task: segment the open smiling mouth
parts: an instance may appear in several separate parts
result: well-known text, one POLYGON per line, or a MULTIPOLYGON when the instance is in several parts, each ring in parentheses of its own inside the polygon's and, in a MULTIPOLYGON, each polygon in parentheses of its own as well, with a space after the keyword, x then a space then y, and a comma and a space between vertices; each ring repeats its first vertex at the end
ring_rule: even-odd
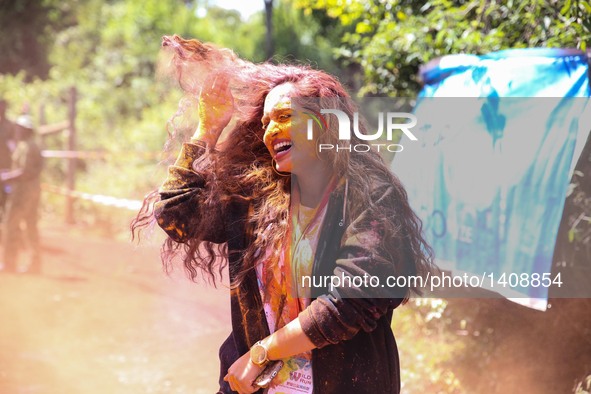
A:
POLYGON ((291 141, 282 141, 273 145, 273 149, 275 153, 275 159, 277 160, 281 158, 291 151, 292 143, 291 141))

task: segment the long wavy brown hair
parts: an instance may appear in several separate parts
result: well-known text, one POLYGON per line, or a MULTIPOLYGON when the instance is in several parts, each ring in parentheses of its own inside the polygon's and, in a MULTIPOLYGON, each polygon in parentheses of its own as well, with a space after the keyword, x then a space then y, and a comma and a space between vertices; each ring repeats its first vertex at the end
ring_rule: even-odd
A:
MULTIPOLYGON (((291 177, 280 175, 274 170, 270 154, 262 141, 264 130, 261 123, 265 98, 271 89, 285 83, 292 84, 300 97, 316 98, 307 104, 319 112, 321 108, 339 108, 352 118, 357 109, 346 90, 333 76, 307 66, 293 65, 253 64, 239 59, 233 52, 194 40, 186 40, 176 36, 163 38, 163 50, 166 54, 166 72, 188 95, 197 96, 208 73, 224 73, 229 76, 235 102, 236 120, 225 141, 209 151, 202 159, 211 161, 211 176, 207 181, 209 186, 203 196, 205 204, 224 199, 241 199, 251 203, 251 213, 247 219, 256 237, 242 253, 242 265, 234 273, 232 286, 239 286, 247 272, 253 268, 260 253, 282 243, 288 233, 291 181, 291 177)), ((362 152, 341 150, 337 153, 331 150, 321 156, 337 178, 346 178, 348 183, 347 216, 355 218, 363 211, 368 211, 374 224, 380 227, 381 248, 395 267, 395 272, 401 275, 424 275, 433 268, 431 249, 422 236, 421 222, 409 205, 406 192, 397 177, 391 172, 377 152, 362 152), (381 201, 378 208, 373 196, 392 187, 393 193, 388 194, 391 201, 381 201)), ((190 278, 195 281, 201 275, 215 284, 225 268, 225 260, 218 258, 228 253, 225 247, 203 239, 204 232, 212 223, 204 216, 191 230, 191 236, 183 244, 168 238, 163 245, 162 260, 167 272, 174 266, 173 262, 180 258, 190 278)), ((148 196, 132 225, 133 234, 154 221, 154 205, 160 197, 156 190, 148 196)), ((365 143, 352 134, 351 141, 340 141, 333 123, 322 132, 317 142, 343 146, 365 143)), ((364 133, 368 130, 362 121, 359 130, 364 133)), ((419 292, 415 287, 410 291, 419 292)))

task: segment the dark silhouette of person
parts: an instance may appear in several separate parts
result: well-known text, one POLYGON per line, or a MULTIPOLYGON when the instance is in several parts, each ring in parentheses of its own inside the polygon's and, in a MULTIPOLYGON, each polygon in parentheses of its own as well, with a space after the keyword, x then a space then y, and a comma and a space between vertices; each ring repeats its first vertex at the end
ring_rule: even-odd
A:
POLYGON ((15 136, 16 144, 11 156, 12 164, 10 171, 2 173, 2 181, 9 191, 2 227, 2 243, 3 247, 2 260, 6 272, 16 272, 20 240, 27 241, 31 251, 31 261, 27 271, 31 273, 40 273, 41 267, 39 237, 37 225, 38 219, 38 209, 40 201, 40 176, 43 165, 42 155, 39 147, 35 141, 35 134, 32 120, 29 115, 22 115, 17 118, 15 130, 15 136), (24 229, 20 226, 25 225, 24 229))
MULTIPOLYGON (((7 119, 6 114, 8 103, 5 99, 0 99, 0 173, 9 171, 11 167, 11 150, 9 144, 13 137, 14 124, 9 120, 7 119)), ((4 211, 7 197, 7 195, 2 184, 0 184, 0 223, 4 215, 4 211)))

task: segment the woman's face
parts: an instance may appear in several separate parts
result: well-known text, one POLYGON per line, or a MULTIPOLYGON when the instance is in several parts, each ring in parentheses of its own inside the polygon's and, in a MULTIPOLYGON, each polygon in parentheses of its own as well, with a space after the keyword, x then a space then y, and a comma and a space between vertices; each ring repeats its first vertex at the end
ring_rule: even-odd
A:
POLYGON ((290 82, 277 86, 270 91, 265 100, 264 107, 264 113, 262 121, 265 132, 263 138, 264 142, 275 162, 276 171, 298 174, 311 169, 310 165, 318 165, 319 160, 316 154, 316 141, 307 139, 306 126, 306 118, 302 116, 302 112, 292 106, 291 96, 295 96, 295 87, 290 82))

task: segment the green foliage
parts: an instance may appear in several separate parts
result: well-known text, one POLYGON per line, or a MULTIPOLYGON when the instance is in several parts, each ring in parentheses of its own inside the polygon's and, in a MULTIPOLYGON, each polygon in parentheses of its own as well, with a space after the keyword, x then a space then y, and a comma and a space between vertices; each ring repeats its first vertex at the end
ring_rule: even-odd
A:
POLYGON ((392 327, 397 339, 400 354, 402 391, 409 394, 418 393, 464 393, 461 383, 454 373, 452 368, 454 361, 464 350, 465 345, 461 337, 455 334, 460 327, 453 327, 453 323, 448 318, 443 318, 448 302, 441 299, 417 299, 410 300, 409 305, 395 310, 392 327))
MULTIPOLYGON (((285 2, 275 2, 273 13, 273 34, 275 42, 275 54, 273 61, 284 63, 293 62, 307 64, 338 75, 339 71, 332 55, 333 42, 323 34, 323 28, 317 20, 307 17, 285 2)), ((264 47, 264 38, 261 34, 258 45, 260 49, 264 47)), ((262 15, 259 15, 261 26, 263 23, 262 15)), ((262 57, 255 60, 267 60, 262 57)))
POLYGON ((419 66, 439 56, 462 53, 479 54, 510 48, 543 47, 576 47, 584 50, 591 41, 591 20, 589 16, 590 2, 586 1, 547 2, 543 1, 509 1, 493 2, 478 0, 465 1, 435 0, 422 1, 396 0, 351 1, 335 0, 314 1, 306 0, 291 0, 294 5, 313 17, 322 11, 328 17, 338 19, 343 27, 349 27, 343 36, 339 47, 335 49, 335 57, 346 63, 360 65, 363 70, 364 79, 360 94, 382 94, 411 97, 415 96, 421 86, 417 78, 419 66))

